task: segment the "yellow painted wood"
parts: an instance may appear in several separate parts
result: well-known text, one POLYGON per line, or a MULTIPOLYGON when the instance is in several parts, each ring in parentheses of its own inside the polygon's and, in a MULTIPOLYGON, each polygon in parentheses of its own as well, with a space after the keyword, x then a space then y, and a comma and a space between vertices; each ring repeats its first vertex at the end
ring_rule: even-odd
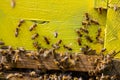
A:
MULTIPOLYGON (((31 36, 35 33, 37 32, 40 35, 38 39, 35 39, 42 45, 40 46, 50 48, 52 43, 53 44, 60 39, 64 40, 62 44, 64 44, 68 45, 73 48, 73 51, 79 51, 79 49, 81 46, 79 47, 76 40, 77 38, 77 34, 75 33, 75 29, 78 28, 82 27, 81 22, 84 18, 84 13, 86 12, 90 13, 91 18, 98 20, 100 24, 100 26, 96 26, 96 25, 89 26, 90 35, 93 35, 91 36, 95 41, 96 30, 97 32, 98 27, 102 27, 102 36, 104 36, 104 30, 106 22, 106 11, 103 12, 103 14, 99 14, 97 10, 95 9, 94 8, 94 0, 65 0, 61 1, 57 0, 14 0, 16 1, 16 5, 15 8, 12 8, 10 4, 11 4, 10 0, 0 0, 0 39, 3 40, 6 44, 7 45, 12 45, 14 48, 19 47, 24 47, 27 49, 33 50, 34 49, 32 45, 33 41, 31 40, 31 36), (29 27, 34 23, 28 20, 32 20, 30 19, 41 20, 47 20, 51 22, 47 24, 38 24, 38 25, 35 31, 29 32, 29 27), (24 24, 21 26, 20 31, 18 38, 15 38, 14 33, 18 23, 20 19, 24 19, 26 20, 24 24), (43 40, 43 36, 47 36, 50 40, 51 44, 50 45, 46 45, 45 41, 43 40), (57 31, 59 34, 57 40, 53 35, 54 31, 57 31)), ((83 43, 82 47, 85 44, 89 45, 95 49, 96 49, 99 51, 103 45, 90 43, 88 42, 83 38, 82 43, 83 43)), ((62 49, 61 47, 60 51, 64 51, 63 47, 62 49)))
MULTIPOLYGON (((119 20, 120 22, 119 17, 120 17, 119 13, 120 9, 116 11, 113 10, 113 8, 109 8, 111 9, 108 9, 108 13, 107 17, 108 15, 107 20, 106 32, 105 39, 105 46, 108 50, 109 51, 115 50, 118 51, 120 50, 120 25, 119 20)), ((116 57, 116 58, 120 57, 119 53, 116 57)))
POLYGON ((120 0, 109 0, 108 3, 110 7, 114 7, 115 6, 120 7, 120 0))
POLYGON ((107 9, 108 4, 108 0, 94 0, 95 4, 94 5, 95 8, 103 7, 101 8, 107 9))

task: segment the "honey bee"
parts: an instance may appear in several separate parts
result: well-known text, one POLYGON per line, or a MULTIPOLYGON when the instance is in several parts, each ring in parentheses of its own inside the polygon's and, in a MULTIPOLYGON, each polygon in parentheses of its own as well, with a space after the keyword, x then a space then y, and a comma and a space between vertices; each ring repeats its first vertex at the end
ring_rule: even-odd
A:
POLYGON ((38 43, 39 42, 33 42, 33 46, 37 49, 39 50, 41 48, 38 43))
POLYGON ((57 38, 58 36, 58 32, 54 32, 54 37, 57 38))
POLYGON ((37 24, 35 22, 29 29, 29 31, 31 31, 37 27, 37 24))
POLYGON ((23 76, 23 75, 19 73, 15 73, 15 75, 14 73, 15 77, 22 78, 23 76))
POLYGON ((94 80, 94 78, 89 78, 89 80, 94 80))
POLYGON ((83 80, 82 76, 81 78, 80 76, 78 80, 83 80))
POLYGON ((36 76, 36 72, 34 71, 33 71, 28 74, 32 77, 35 77, 36 76))
POLYGON ((85 17, 87 21, 90 19, 89 16, 89 14, 87 13, 85 13, 85 17))
POLYGON ((13 59, 15 63, 19 61, 20 61, 20 56, 19 55, 15 55, 14 54, 13 59))
POLYGON ((2 49, 9 49, 9 46, 3 45, 0 47, 2 49))
POLYGON ((61 62, 66 62, 66 61, 68 58, 68 56, 66 56, 59 61, 61 62))
POLYGON ((82 25, 86 25, 84 26, 90 25, 90 22, 86 21, 82 21, 82 25))
MULTIPOLYGON (((60 65, 59 68, 63 70, 65 70, 64 66, 60 65)), ((63 78, 62 80, 64 80, 63 78)))
POLYGON ((22 23, 26 22, 22 19, 21 19, 18 24, 18 27, 21 27, 22 23))
POLYGON ((68 59, 69 65, 69 67, 75 66, 76 65, 76 61, 73 59, 68 59))
POLYGON ((5 43, 2 41, 0 41, 0 45, 4 45, 5 43))
POLYGON ((13 68, 9 65, 4 65, 4 69, 9 70, 11 70, 13 68))
POLYGON ((113 75, 112 77, 111 75, 111 80, 118 80, 118 79, 117 75, 113 75))
POLYGON ((1 60, 1 64, 7 63, 7 61, 6 56, 2 56, 1 60))
POLYGON ((106 50, 106 48, 102 48, 101 52, 105 52, 106 50))
POLYGON ((30 52, 28 53, 26 53, 25 56, 28 57, 32 57, 34 55, 30 52))
POLYGON ((101 30, 102 32, 101 28, 98 28, 98 32, 97 36, 100 36, 101 30))
POLYGON ((33 40, 36 39, 39 35, 40 34, 36 33, 34 34, 33 34, 31 39, 33 40))
POLYGON ((15 0, 11 0, 11 7, 14 8, 15 6, 15 0))
POLYGON ((98 11, 101 15, 103 11, 103 9, 104 8, 100 7, 99 6, 98 11))
POLYGON ((61 38, 56 44, 57 45, 61 44, 62 42, 61 38))
POLYGON ((15 75, 11 73, 12 74, 8 74, 6 77, 6 79, 11 79, 9 78, 15 77, 15 75))
POLYGON ((49 57, 50 51, 51 50, 46 50, 45 52, 44 50, 43 57, 45 58, 49 57))
POLYGON ((90 36, 85 36, 86 40, 90 42, 91 44, 93 41, 90 36))
POLYGON ((26 51, 24 47, 20 47, 16 49, 20 51, 18 52, 25 52, 26 51))
POLYGON ((92 19, 90 20, 92 24, 93 23, 97 25, 99 25, 99 22, 95 20, 92 19))
POLYGON ((70 51, 72 51, 72 48, 65 45, 63 45, 64 48, 70 51))
POLYGON ((115 12, 116 11, 118 10, 118 6, 116 5, 115 4, 113 8, 115 12))
POLYGON ((74 77, 73 80, 78 80, 78 78, 76 77, 74 77))
POLYGON ((81 44, 81 40, 79 36, 77 39, 77 40, 79 47, 81 44))
POLYGON ((56 49, 59 49, 61 47, 59 45, 53 44, 52 43, 52 47, 56 49))
POLYGON ((47 37, 44 36, 44 39, 47 44, 50 44, 50 42, 47 37))
POLYGON ((90 32, 88 30, 84 28, 80 28, 81 31, 84 32, 88 34, 90 32))
POLYGON ((60 63, 56 60, 54 59, 55 66, 56 65, 60 65, 60 63))
POLYGON ((105 76, 102 72, 102 77, 101 75, 100 80, 105 80, 105 76))
POLYGON ((99 38, 97 39, 98 43, 103 44, 104 44, 104 40, 99 38))
POLYGON ((18 37, 19 32, 19 28, 16 28, 15 31, 15 37, 18 37))
POLYGON ((79 37, 83 37, 82 36, 81 32, 77 29, 76 32, 77 33, 79 37))

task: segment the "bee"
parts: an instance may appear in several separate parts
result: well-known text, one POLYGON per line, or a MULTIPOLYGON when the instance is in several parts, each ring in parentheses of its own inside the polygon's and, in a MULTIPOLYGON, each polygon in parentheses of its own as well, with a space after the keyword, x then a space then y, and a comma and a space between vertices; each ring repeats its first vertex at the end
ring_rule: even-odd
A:
POLYGON ((57 38, 58 36, 58 32, 54 32, 54 37, 57 38))
POLYGON ((28 53, 26 53, 25 56, 28 57, 32 57, 34 55, 30 52, 28 53))
POLYGON ((18 54, 13 56, 13 60, 15 63, 21 60, 19 55, 18 54))
POLYGON ((90 22, 86 21, 82 21, 82 25, 86 25, 84 26, 90 25, 90 22))
POLYGON ((59 49, 61 47, 59 45, 53 44, 52 43, 52 47, 56 49, 59 49))
POLYGON ((89 16, 89 14, 87 13, 85 13, 85 17, 87 21, 90 19, 89 16))
MULTIPOLYGON (((40 75, 39 80, 43 80, 43 76, 41 76, 40 75)), ((49 80, 49 79, 48 78, 48 80, 49 80)))
POLYGON ((99 25, 99 22, 95 20, 92 19, 90 20, 92 24, 93 23, 97 25, 99 25))
POLYGON ((95 80, 96 78, 96 80, 100 80, 100 77, 96 76, 95 80))
POLYGON ((86 40, 90 42, 91 44, 93 41, 90 36, 85 36, 86 40))
MULTIPOLYGON (((64 66, 60 65, 59 68, 63 70, 65 70, 64 66)), ((62 80, 64 80, 63 78, 62 80)))
POLYGON ((105 52, 106 50, 106 48, 102 48, 101 52, 105 52))
POLYGON ((23 75, 19 73, 15 73, 15 75, 14 73, 15 77, 22 78, 23 76, 23 75))
POLYGON ((56 60, 54 59, 55 66, 56 65, 60 65, 60 63, 56 60))
POLYGON ((39 42, 33 42, 33 46, 37 49, 39 50, 41 48, 38 43, 39 42))
POLYGON ((8 51, 14 52, 13 51, 13 50, 12 46, 9 46, 8 51))
POLYGON ((94 78, 89 78, 89 80, 94 80, 94 78))
POLYGON ((7 61, 6 56, 2 56, 1 59, 1 64, 7 63, 7 61))
POLYGON ((68 58, 68 56, 66 56, 60 60, 60 64, 62 62, 66 62, 66 61, 68 58))
POLYGON ((77 29, 76 32, 80 38, 81 36, 82 38, 82 35, 80 31, 80 30, 77 29))
POLYGON ((47 37, 44 36, 44 39, 47 44, 50 44, 50 42, 47 37))
POLYGON ((2 41, 0 41, 0 45, 4 45, 5 43, 2 41))
POLYGON ((82 76, 81 78, 80 76, 78 80, 83 80, 82 76))
POLYGON ((36 72, 34 71, 33 71, 28 74, 32 77, 35 77, 36 76, 36 72))
POLYGON ((80 28, 81 31, 84 32, 88 34, 90 32, 88 30, 84 28, 80 28))
POLYGON ((103 9, 104 8, 100 7, 99 6, 98 11, 101 15, 103 11, 103 9))
POLYGON ((118 80, 118 79, 117 75, 114 75, 110 77, 111 79, 112 80, 118 80))
POLYGON ((26 22, 22 19, 21 19, 18 24, 18 27, 21 27, 22 23, 26 22))
POLYGON ((20 52, 25 52, 26 51, 24 47, 21 47, 17 48, 20 52))
POLYGON ((101 75, 100 80, 105 80, 105 76, 102 72, 102 77, 101 75))
POLYGON ((98 43, 103 44, 104 44, 104 40, 99 38, 97 39, 98 43))
POLYGON ((62 42, 61 38, 56 44, 57 45, 61 44, 62 42))
POLYGON ((96 36, 100 36, 101 30, 102 32, 101 28, 98 28, 98 35, 96 36))
POLYGON ((31 31, 37 27, 37 24, 35 22, 29 29, 29 31, 31 31))
POLYGON ((72 48, 65 45, 63 45, 64 48, 70 51, 72 51, 72 48))
POLYGON ((7 70, 11 70, 12 69, 11 65, 4 65, 4 68, 7 70))
POLYGON ((76 65, 76 61, 72 59, 68 59, 69 65, 69 67, 75 66, 76 65))
POLYGON ((36 39, 39 35, 38 33, 34 33, 36 34, 32 35, 32 39, 31 37, 32 40, 36 39))
POLYGON ((116 11, 118 10, 118 6, 116 5, 115 4, 113 8, 115 12, 116 11))
POLYGON ((83 54, 87 54, 87 49, 85 47, 81 47, 80 50, 83 54))
POLYGON ((18 37, 19 33, 19 28, 16 28, 15 31, 15 37, 18 37))
POLYGON ((81 44, 81 40, 79 36, 77 39, 77 40, 79 47, 81 44))
POLYGON ((78 80, 78 77, 74 77, 73 80, 78 80))
POLYGON ((15 4, 15 0, 11 0, 11 7, 14 8, 16 3, 15 4))
POLYGON ((51 50, 46 50, 45 52, 44 50, 43 57, 45 58, 49 57, 50 51, 51 50))
POLYGON ((12 74, 8 74, 6 77, 7 80, 8 80, 13 77, 15 77, 15 75, 11 73, 12 74))
POLYGON ((3 45, 0 47, 2 49, 9 49, 9 46, 3 45))

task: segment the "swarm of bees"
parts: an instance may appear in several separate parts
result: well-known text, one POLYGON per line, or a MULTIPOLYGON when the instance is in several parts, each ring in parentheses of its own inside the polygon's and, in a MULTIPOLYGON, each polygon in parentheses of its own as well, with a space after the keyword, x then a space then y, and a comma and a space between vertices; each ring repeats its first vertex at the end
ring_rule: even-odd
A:
MULTIPOLYGON (((38 39, 40 35, 36 32, 31 36, 31 40, 33 40, 33 47, 37 49, 37 51, 28 51, 21 47, 22 48, 18 48, 15 50, 10 46, 6 46, 4 42, 2 41, 0 41, 0 52, 1 56, 0 69, 1 71, 6 70, 12 70, 12 69, 14 66, 9 65, 10 63, 14 65, 17 65, 17 63, 22 62, 20 63, 24 62, 25 57, 27 57, 29 59, 37 61, 41 63, 42 64, 38 64, 39 66, 37 69, 41 68, 42 65, 42 69, 48 69, 49 65, 48 66, 44 65, 46 64, 45 60, 49 59, 52 61, 51 66, 56 65, 54 66, 58 68, 57 69, 64 72, 64 71, 72 69, 74 70, 77 66, 77 65, 82 66, 78 64, 82 63, 79 61, 82 61, 79 56, 80 56, 79 53, 73 55, 72 50, 73 52, 73 48, 71 46, 67 45, 64 44, 62 39, 59 39, 58 41, 51 45, 51 44, 50 37, 44 36, 43 37, 45 44, 53 46, 49 49, 41 47, 40 43, 37 41, 37 37, 38 39), (66 52, 62 54, 56 51, 61 48, 62 46, 63 48, 66 52), (53 62, 53 65, 52 64, 53 62)), ((101 35, 102 29, 99 27, 98 26, 101 24, 96 20, 91 18, 89 13, 85 13, 84 16, 85 19, 82 22, 82 27, 79 28, 75 30, 75 31, 77 35, 76 41, 78 44, 78 46, 81 46, 80 51, 80 53, 87 56, 91 55, 95 55, 98 56, 97 52, 88 45, 84 45, 83 47, 83 37, 87 42, 91 43, 95 43, 93 42, 95 41, 91 35, 88 34, 90 33, 88 27, 88 26, 92 25, 96 25, 98 27, 98 29, 95 38, 97 43, 104 44, 104 40, 102 38, 101 40, 101 35)), ((107 48, 103 48, 100 52, 100 57, 103 57, 99 59, 100 58, 93 59, 95 58, 88 58, 87 61, 90 62, 93 67, 94 67, 93 70, 91 70, 87 71, 88 76, 87 80, 111 80, 118 78, 114 75, 110 76, 104 75, 104 73, 103 71, 107 68, 109 68, 112 61, 111 55, 104 56, 103 54, 105 53, 106 49, 107 48)), ((52 74, 46 74, 46 73, 43 75, 38 74, 37 72, 33 70, 34 71, 29 71, 28 75, 26 76, 33 77, 39 77, 39 80, 61 80, 86 80, 82 76, 76 77, 69 75, 71 74, 65 75, 62 73, 61 73, 57 75, 56 73, 52 74)), ((19 35, 20 29, 23 24, 26 21, 22 19, 21 19, 18 24, 16 29, 15 30, 15 37, 17 38, 19 35)), ((6 76, 6 79, 10 79, 13 77, 17 77, 22 78, 24 74, 20 73, 11 73, 6 76)), ((34 21, 33 25, 30 26, 29 29, 30 32, 34 32, 34 30, 38 28, 38 24, 34 21)), ((55 39, 59 37, 58 35, 59 33, 55 31, 54 33, 54 37, 55 39)), ((102 8, 99 9, 100 14, 102 14, 102 8)), ((41 24, 46 23, 44 20, 41 24)), ((114 56, 116 53, 117 52, 114 52, 114 56)))
MULTIPOLYGON (((8 64, 12 64, 14 65, 18 63, 19 62, 24 63, 24 58, 22 57, 27 57, 31 59, 32 60, 36 60, 40 62, 43 64, 46 58, 47 59, 53 59, 53 64, 50 62, 52 66, 55 65, 59 68, 58 69, 64 72, 65 71, 75 67, 79 64, 79 60, 81 63, 81 60, 79 56, 82 56, 81 53, 83 54, 89 54, 98 55, 95 50, 94 50, 87 45, 81 48, 81 52, 79 55, 79 53, 75 54, 76 53, 72 54, 68 52, 65 52, 67 53, 61 55, 61 54, 55 51, 57 49, 54 49, 40 48, 39 51, 28 51, 23 48, 24 47, 17 48, 17 50, 15 50, 10 46, 9 45, 7 49, 0 49, 1 59, 1 68, 0 70, 4 72, 4 70, 8 70, 8 71, 13 69, 13 67, 8 64), (52 57, 54 58, 51 58, 52 57), (41 61, 42 60, 44 61, 41 61)), ((112 80, 113 78, 117 79, 117 75, 115 75, 109 76, 104 74, 104 70, 107 69, 109 69, 111 66, 113 56, 120 52, 117 52, 113 51, 112 53, 105 56, 106 55, 101 55, 102 54, 106 51, 106 48, 103 48, 100 53, 101 53, 100 55, 101 58, 88 58, 88 61, 94 66, 93 70, 88 71, 89 77, 90 75, 89 79, 93 79, 96 78, 96 80, 102 80, 104 78, 106 80, 112 80), (92 77, 92 76, 96 76, 97 77, 92 77)), ((58 75, 55 76, 57 77, 52 77, 49 75, 54 75, 57 73, 51 74, 48 75, 50 76, 46 76, 46 71, 43 76, 43 74, 38 74, 38 71, 28 71, 26 76, 24 73, 24 70, 23 73, 15 72, 17 73, 11 73, 6 76, 6 79, 11 79, 15 77, 16 78, 21 78, 21 79, 25 76, 29 77, 30 78, 40 78, 40 80, 45 79, 54 79, 54 78, 58 80, 58 77, 61 80, 61 79, 66 80, 66 79, 75 80, 73 79, 77 80, 81 79, 84 80, 84 77, 80 76, 78 77, 74 77, 70 75, 63 75, 63 73, 62 72, 60 76, 58 75), (60 77, 61 76, 63 77, 60 77)), ((56 44, 56 45, 60 45, 62 42, 62 40, 59 40, 56 44)), ((65 48, 69 50, 70 49, 71 51, 71 48, 67 46, 64 45, 65 48)), ((39 44, 36 41, 35 46, 39 44)), ((47 67, 45 66, 43 67, 47 69, 47 67)), ((43 72, 41 71, 40 71, 41 73, 43 72)), ((25 65, 27 65, 26 63, 25 65)))

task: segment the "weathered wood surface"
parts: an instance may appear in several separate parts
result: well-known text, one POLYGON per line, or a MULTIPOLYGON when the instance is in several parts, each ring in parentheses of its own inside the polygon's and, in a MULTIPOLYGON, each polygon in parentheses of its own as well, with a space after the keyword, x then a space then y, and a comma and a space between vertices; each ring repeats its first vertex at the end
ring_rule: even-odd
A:
MULTIPOLYGON (((52 55, 50 55, 47 57, 46 58, 40 57, 38 59, 34 59, 30 57, 28 57, 24 55, 23 55, 19 58, 22 60, 16 61, 15 63, 9 62, 11 63, 7 63, 12 67, 10 68, 18 68, 33 69, 40 69, 55 70, 60 70, 60 67, 57 65, 56 65, 54 61, 55 57, 52 55)), ((71 70, 72 71, 79 71, 88 72, 89 70, 93 70, 95 69, 95 65, 94 67, 93 63, 95 60, 96 59, 101 59, 101 57, 96 55, 88 55, 80 54, 80 56, 79 54, 77 58, 79 59, 75 62, 75 65, 71 67, 64 69, 67 71, 71 70)), ((76 58, 73 54, 73 60, 76 58)), ((57 58, 62 58, 59 56, 57 56, 57 58)))

